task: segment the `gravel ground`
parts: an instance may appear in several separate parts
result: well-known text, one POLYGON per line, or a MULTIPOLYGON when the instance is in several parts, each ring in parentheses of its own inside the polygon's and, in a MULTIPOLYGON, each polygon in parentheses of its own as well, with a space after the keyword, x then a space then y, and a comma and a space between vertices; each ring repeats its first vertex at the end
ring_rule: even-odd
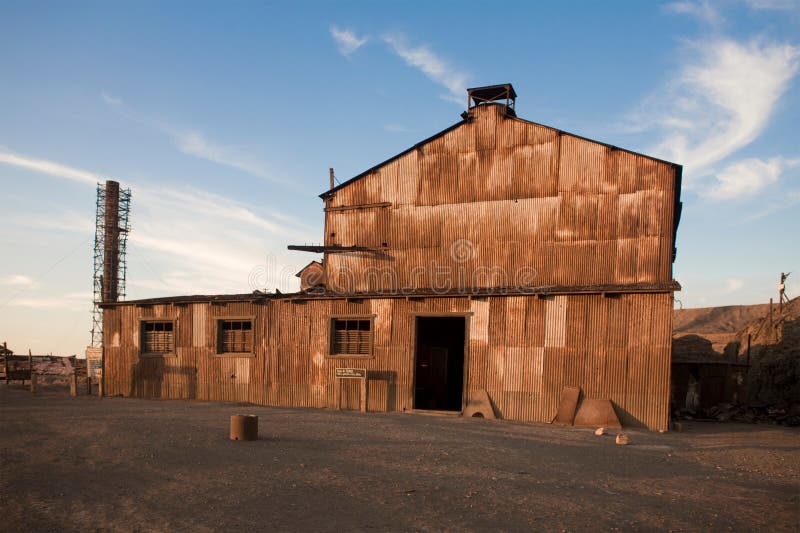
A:
POLYGON ((362 413, 210 403, 85 397, 70 398, 61 390, 44 390, 34 398, 20 386, 0 384, 0 496, 4 531, 50 530, 211 531, 252 528, 275 531, 412 530, 560 530, 799 531, 800 523, 800 430, 773 426, 686 422, 684 432, 627 431, 631 445, 615 446, 614 433, 596 437, 592 430, 433 415, 362 413), (228 441, 229 415, 239 413, 259 415, 260 440, 253 442, 228 441))

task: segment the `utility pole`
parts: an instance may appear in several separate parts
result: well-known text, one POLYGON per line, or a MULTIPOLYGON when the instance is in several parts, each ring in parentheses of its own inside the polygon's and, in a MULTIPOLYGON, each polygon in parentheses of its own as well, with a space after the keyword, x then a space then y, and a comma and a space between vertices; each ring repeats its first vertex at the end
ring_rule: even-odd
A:
POLYGON ((779 292, 779 310, 782 311, 782 307, 784 302, 788 303, 789 299, 786 293, 785 288, 785 284, 786 280, 791 273, 783 273, 782 271, 780 278, 780 282, 778 286, 779 292))

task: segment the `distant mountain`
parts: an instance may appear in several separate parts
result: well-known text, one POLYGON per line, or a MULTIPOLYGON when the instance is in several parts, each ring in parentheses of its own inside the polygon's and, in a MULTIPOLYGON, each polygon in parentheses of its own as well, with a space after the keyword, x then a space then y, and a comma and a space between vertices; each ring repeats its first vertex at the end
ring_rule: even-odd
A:
POLYGON ((737 334, 754 320, 764 317, 769 312, 769 304, 756 304, 751 305, 725 306, 674 310, 673 315, 673 332, 676 336, 690 333, 699 334, 737 334))
POLYGON ((738 334, 751 323, 766 315, 769 310, 769 304, 757 304, 753 305, 727 306, 673 310, 673 361, 677 362, 735 360, 739 347, 736 343, 738 334))

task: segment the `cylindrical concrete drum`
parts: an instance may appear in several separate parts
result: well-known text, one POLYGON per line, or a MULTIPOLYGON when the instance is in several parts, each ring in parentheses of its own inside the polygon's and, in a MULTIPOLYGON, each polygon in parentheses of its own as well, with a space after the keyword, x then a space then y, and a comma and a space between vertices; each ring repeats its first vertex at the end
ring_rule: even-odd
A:
POLYGON ((250 441, 258 439, 258 416, 254 415, 232 415, 230 418, 230 440, 237 440, 250 441))

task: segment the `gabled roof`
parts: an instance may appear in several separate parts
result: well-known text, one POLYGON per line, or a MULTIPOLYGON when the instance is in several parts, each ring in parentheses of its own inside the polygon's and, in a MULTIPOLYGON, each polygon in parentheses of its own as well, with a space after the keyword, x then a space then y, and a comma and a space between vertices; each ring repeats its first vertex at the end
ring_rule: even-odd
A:
MULTIPOLYGON (((358 180, 370 174, 384 166, 458 128, 474 119, 465 113, 466 118, 439 132, 419 142, 407 149, 372 167, 336 186, 320 194, 319 197, 323 199, 328 196, 358 180)), ((554 127, 519 118, 509 114, 507 119, 520 121, 526 123, 551 129, 561 134, 569 135, 573 137, 588 141, 599 145, 629 153, 662 163, 668 164, 678 168, 678 175, 680 176, 682 167, 681 165, 631 150, 626 149, 613 145, 559 129, 554 127)), ((481 105, 484 106, 493 105, 500 106, 503 104, 491 103, 481 105)))
POLYGON ((322 267, 322 262, 317 260, 313 260, 301 269, 294 275, 297 277, 301 277, 302 273, 310 267, 314 266, 312 265, 318 265, 316 266, 322 267))

